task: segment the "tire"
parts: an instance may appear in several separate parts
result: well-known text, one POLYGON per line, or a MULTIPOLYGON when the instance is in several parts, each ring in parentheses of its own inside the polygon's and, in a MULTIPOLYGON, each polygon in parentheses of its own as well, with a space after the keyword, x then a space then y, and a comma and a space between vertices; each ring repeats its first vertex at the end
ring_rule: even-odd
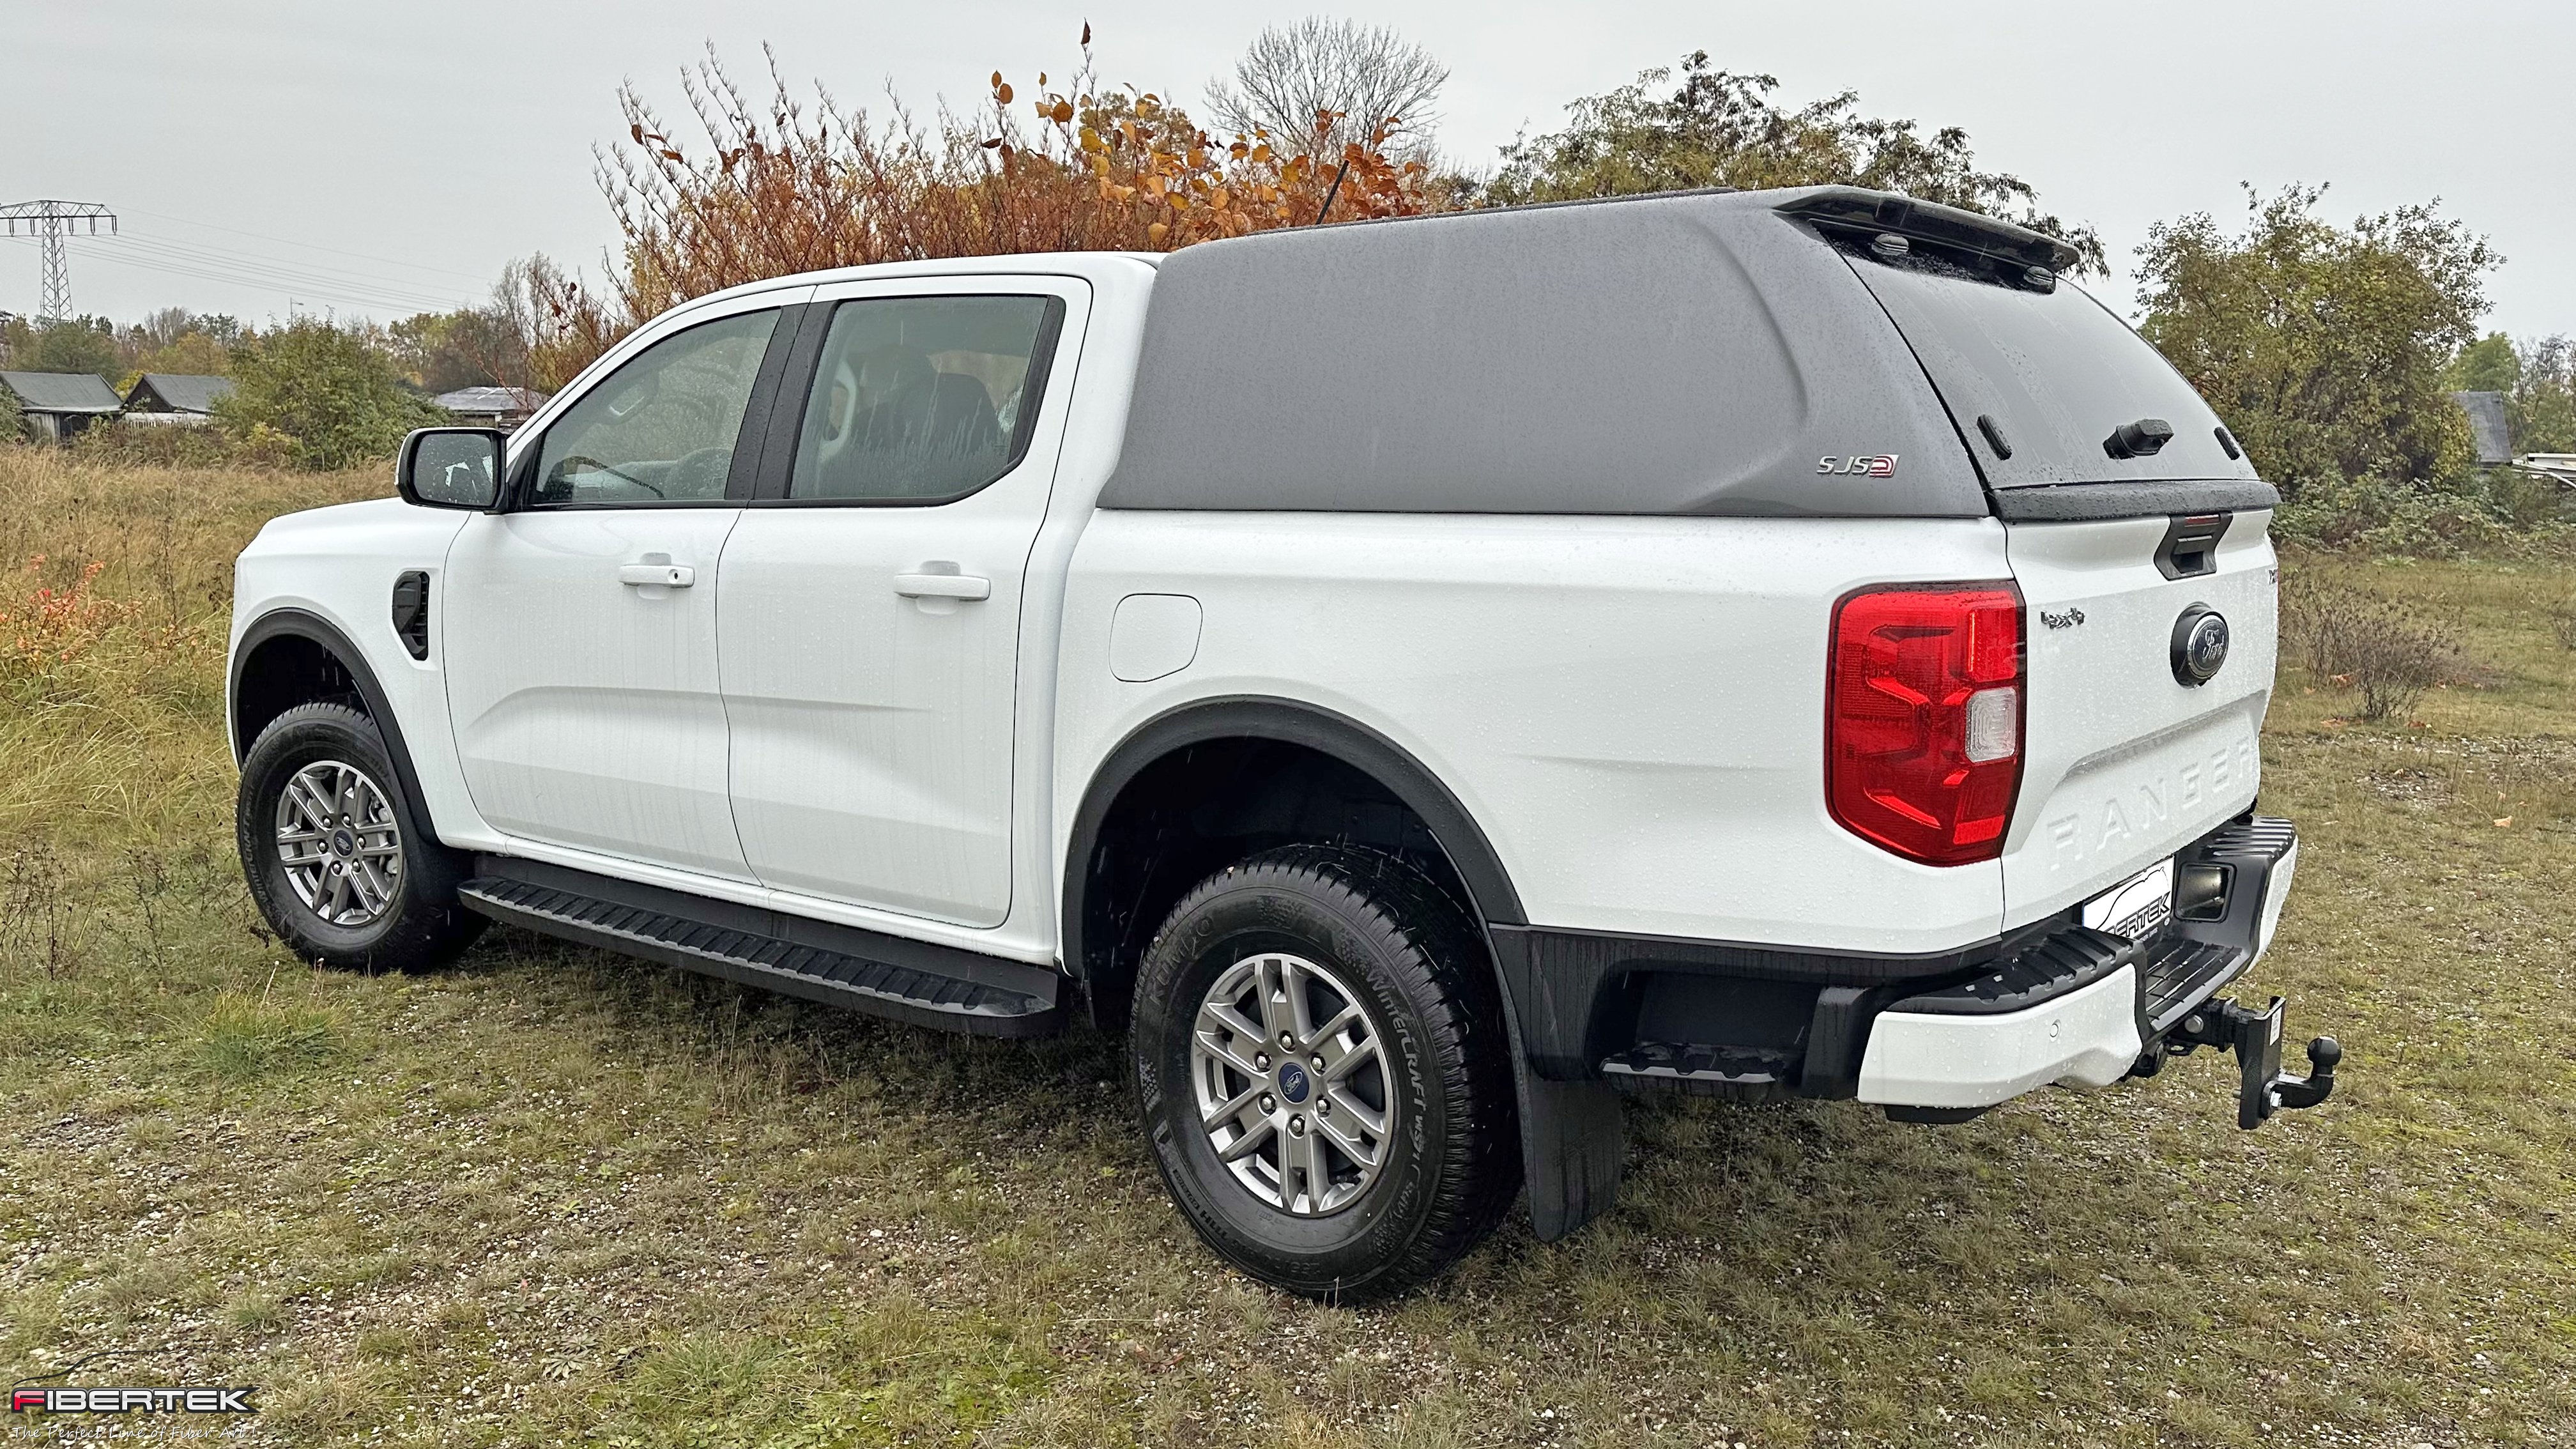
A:
POLYGON ((263 916, 285 945, 304 961, 366 971, 417 971, 448 964, 480 935, 488 921, 460 906, 455 890, 466 875, 466 861, 425 829, 425 815, 407 797, 381 735, 370 717, 343 704, 309 703, 286 710, 263 729, 244 760, 236 810, 237 842, 249 890, 263 916), (298 803, 280 810, 292 787, 298 803))
POLYGON ((1202 882, 1172 910, 1140 966, 1130 1047, 1139 1107, 1161 1175, 1184 1217, 1218 1254, 1262 1282, 1302 1295, 1349 1300, 1397 1294, 1442 1273, 1498 1225, 1521 1184, 1514 1081, 1494 974, 1479 930, 1429 878, 1394 857, 1340 846, 1298 845, 1263 852, 1202 882), (1310 1033, 1293 1054, 1250 1056, 1250 1030, 1275 1052, 1281 1023, 1310 1033), (1291 982, 1308 1007, 1302 1029, 1284 1006, 1291 982), (1202 1041, 1203 1021, 1222 1052, 1202 1041))

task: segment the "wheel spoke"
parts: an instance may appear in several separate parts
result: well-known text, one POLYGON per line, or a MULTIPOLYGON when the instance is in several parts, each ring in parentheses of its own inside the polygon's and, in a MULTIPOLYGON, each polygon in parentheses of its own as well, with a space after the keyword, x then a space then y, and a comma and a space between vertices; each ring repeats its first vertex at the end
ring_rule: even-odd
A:
POLYGON ((1263 957, 1256 968, 1257 991, 1264 1028, 1261 1034, 1265 1041, 1275 1043, 1283 1031, 1293 1031, 1293 1024, 1288 1011, 1288 986, 1284 979, 1289 967, 1284 957, 1263 957))
POLYGON ((1346 1005, 1321 1027, 1312 1034, 1310 1039, 1321 1049, 1337 1040, 1343 1032, 1355 1025, 1364 1023, 1365 1017, 1360 1007, 1354 1002, 1346 1005))
POLYGON ((1301 1050, 1314 1039, 1311 994, 1314 979, 1310 969, 1292 957, 1282 960, 1281 972, 1288 1029, 1301 1050))
POLYGON ((1207 1030, 1211 1023, 1245 1042, 1258 1043, 1266 1040, 1266 1034, 1260 1026, 1247 1019, 1230 1002, 1211 1002, 1202 1008, 1200 1019, 1201 1030, 1207 1030))
POLYGON ((1267 1079, 1264 1072, 1213 1033, 1203 1030, 1193 1034, 1198 1048, 1245 1076, 1259 1081, 1267 1079))
POLYGON ((1383 1143, 1372 1146, 1345 1131, 1342 1123, 1332 1116, 1319 1115, 1312 1120, 1318 1132, 1357 1166, 1365 1170, 1378 1166, 1383 1143))
POLYGON ((1223 1146, 1219 1153, 1221 1160, 1231 1163, 1248 1156, 1276 1133, 1276 1126, 1268 1117, 1262 1117, 1250 1124, 1231 1142, 1223 1146))
POLYGON ((1306 1212, 1318 1211, 1330 1186, 1330 1178, 1325 1169, 1319 1137, 1310 1132, 1304 1135, 1291 1135, 1282 1139, 1281 1161, 1283 1197, 1292 1209, 1302 1208, 1306 1212), (1293 1183, 1289 1173, 1293 1164, 1295 1175, 1293 1183))
POLYGON ((1256 1077, 1251 1085, 1234 1097, 1202 1114, 1202 1127, 1212 1129, 1241 1114, 1245 1108, 1257 1100, 1268 1085, 1266 1080, 1256 1077))
POLYGON ((1323 1079, 1329 1084, 1342 1082, 1360 1068, 1375 1063, 1382 1062, 1383 1056, 1379 1042, 1373 1036, 1357 1044, 1339 1051, 1327 1050, 1323 1079))
POLYGON ((308 827, 320 834, 327 834, 332 825, 332 814, 328 805, 308 778, 300 775, 289 785, 288 796, 298 815, 308 827))
POLYGON ((1386 1128, 1386 1118, 1384 1113, 1362 1101, 1342 1086, 1337 1085, 1327 1088, 1326 1096, 1333 1106, 1336 1117, 1346 1119, 1374 1137, 1383 1138, 1386 1128))

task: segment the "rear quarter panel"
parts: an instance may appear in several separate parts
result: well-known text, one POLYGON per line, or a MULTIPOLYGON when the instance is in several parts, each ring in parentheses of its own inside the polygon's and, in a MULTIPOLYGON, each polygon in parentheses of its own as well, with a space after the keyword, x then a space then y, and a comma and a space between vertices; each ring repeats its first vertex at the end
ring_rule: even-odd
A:
POLYGON ((1843 831, 1824 811, 1823 681, 1832 605, 1867 583, 1994 579, 2007 575, 2002 526, 1991 520, 1837 520, 1138 511, 1094 513, 1071 562, 1060 663, 1055 850, 1096 767, 1137 727, 1196 700, 1248 696, 1285 698, 1336 710, 1403 747, 1446 784, 1490 838, 1534 925, 1880 953, 1935 951, 1994 934, 2002 914, 2002 873, 1995 863, 1938 869, 1905 862, 1843 831), (1110 629, 1121 598, 1141 593, 1192 595, 1203 605, 1202 639, 1188 668, 1142 684, 1112 674, 1110 629))

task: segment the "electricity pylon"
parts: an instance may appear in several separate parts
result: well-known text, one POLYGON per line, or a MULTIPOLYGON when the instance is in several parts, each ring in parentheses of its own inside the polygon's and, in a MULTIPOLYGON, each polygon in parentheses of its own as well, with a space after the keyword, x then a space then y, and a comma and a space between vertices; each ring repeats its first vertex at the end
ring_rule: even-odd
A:
POLYGON ((0 206, 0 224, 6 225, 8 236, 16 237, 22 223, 29 227, 28 234, 40 239, 42 254, 42 285, 37 320, 44 324, 67 319, 71 314, 65 238, 80 224, 86 223, 89 235, 97 235, 100 221, 105 221, 109 235, 117 234, 117 217, 101 204, 52 200, 39 200, 0 206))

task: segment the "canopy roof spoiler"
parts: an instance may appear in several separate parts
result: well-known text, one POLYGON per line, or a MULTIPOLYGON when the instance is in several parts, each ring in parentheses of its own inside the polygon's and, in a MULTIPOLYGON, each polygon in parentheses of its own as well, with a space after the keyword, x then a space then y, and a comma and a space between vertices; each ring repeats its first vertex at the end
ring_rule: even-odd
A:
POLYGON ((1895 194, 1845 186, 1827 186, 1802 191, 1776 207, 1780 213, 1841 230, 1891 233, 2012 261, 2021 266, 2041 266, 2063 273, 2079 265, 2082 256, 2065 241, 1991 216, 1895 194))

